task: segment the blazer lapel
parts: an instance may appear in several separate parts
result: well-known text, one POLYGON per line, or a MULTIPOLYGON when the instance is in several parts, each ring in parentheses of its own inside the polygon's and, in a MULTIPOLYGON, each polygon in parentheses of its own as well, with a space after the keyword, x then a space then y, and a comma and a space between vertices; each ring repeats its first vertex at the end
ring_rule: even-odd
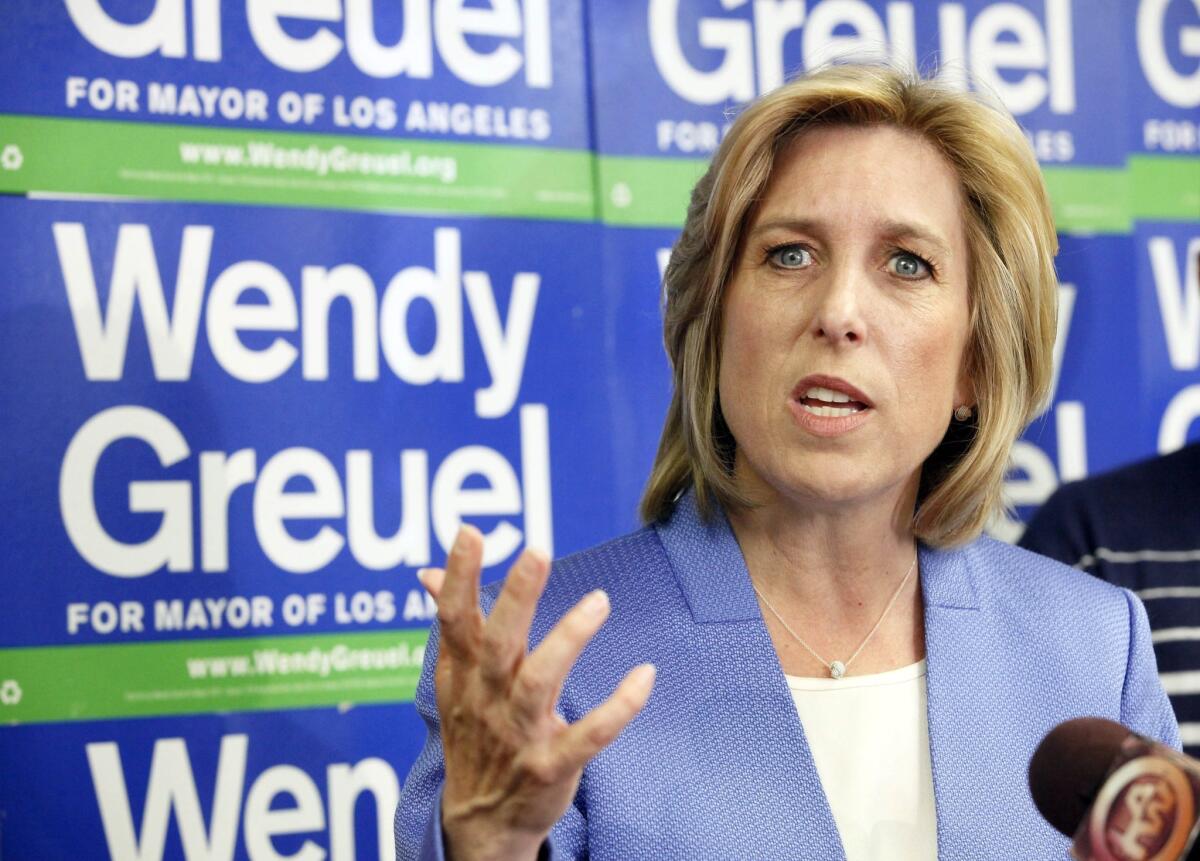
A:
POLYGON ((960 835, 955 831, 973 819, 968 813, 983 790, 978 782, 987 775, 969 767, 969 763, 986 761, 986 752, 980 753, 988 737, 995 734, 994 715, 980 699, 981 676, 998 663, 991 647, 992 638, 979 604, 970 554, 965 549, 937 550, 921 545, 919 558, 925 610, 925 629, 927 668, 927 710, 936 810, 939 857, 957 857, 963 838, 978 839, 978 835, 960 835))
MULTIPOLYGON (((691 492, 681 496, 671 521, 658 527, 658 534, 698 631, 694 643, 705 645, 696 658, 710 665, 712 674, 723 678, 725 689, 741 693, 725 704, 734 725, 767 727, 763 732, 739 735, 736 752, 743 770, 754 774, 762 789, 754 801, 768 809, 757 811, 781 825, 776 835, 764 835, 764 851, 768 845, 779 846, 782 857, 845 861, 843 847, 777 656, 764 623, 739 546, 722 512, 706 523, 700 518, 691 492), (736 716, 744 712, 744 723, 736 716)), ((768 849, 760 857, 776 857, 768 849)))

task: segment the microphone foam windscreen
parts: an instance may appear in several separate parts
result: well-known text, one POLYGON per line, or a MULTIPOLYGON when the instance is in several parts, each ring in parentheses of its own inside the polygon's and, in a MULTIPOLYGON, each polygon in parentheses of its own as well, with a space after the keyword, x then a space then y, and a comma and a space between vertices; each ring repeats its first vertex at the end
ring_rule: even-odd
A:
POLYGON ((1078 718, 1058 724, 1040 743, 1031 760, 1029 770, 1029 783, 1035 805, 1049 823, 1068 837, 1072 837, 1095 799, 1110 768, 1130 730, 1122 725, 1103 718, 1078 718))

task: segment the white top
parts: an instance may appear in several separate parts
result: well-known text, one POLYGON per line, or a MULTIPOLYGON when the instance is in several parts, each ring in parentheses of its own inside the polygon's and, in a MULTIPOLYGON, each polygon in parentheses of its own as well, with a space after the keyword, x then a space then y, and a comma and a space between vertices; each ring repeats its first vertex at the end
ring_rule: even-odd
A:
POLYGON ((931 861, 937 857, 935 812, 927 720, 926 661, 878 674, 832 678, 786 677, 845 850, 847 861, 931 861))

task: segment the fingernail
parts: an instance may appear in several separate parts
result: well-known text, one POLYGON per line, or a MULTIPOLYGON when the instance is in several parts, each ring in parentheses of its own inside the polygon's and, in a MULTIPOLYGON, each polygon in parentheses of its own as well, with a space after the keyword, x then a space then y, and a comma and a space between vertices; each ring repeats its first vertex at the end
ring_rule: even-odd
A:
POLYGON ((416 574, 421 584, 430 595, 436 598, 443 585, 444 579, 444 572, 440 569, 432 567, 421 568, 416 574))
POLYGON ((597 617, 603 614, 609 608, 609 598, 604 590, 597 589, 587 595, 583 601, 581 608, 586 615, 593 617, 597 617))
POLYGON ((657 670, 655 665, 651 663, 646 663, 636 667, 634 671, 636 680, 640 684, 645 685, 649 685, 653 683, 656 677, 657 670))

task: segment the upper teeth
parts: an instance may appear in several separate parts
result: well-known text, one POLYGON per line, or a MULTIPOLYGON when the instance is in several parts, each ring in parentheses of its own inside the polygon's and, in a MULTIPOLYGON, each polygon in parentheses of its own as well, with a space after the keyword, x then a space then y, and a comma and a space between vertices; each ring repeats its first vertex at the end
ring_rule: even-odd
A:
POLYGON ((844 393, 817 386, 808 389, 804 397, 827 402, 838 403, 850 402, 851 398, 844 393))

